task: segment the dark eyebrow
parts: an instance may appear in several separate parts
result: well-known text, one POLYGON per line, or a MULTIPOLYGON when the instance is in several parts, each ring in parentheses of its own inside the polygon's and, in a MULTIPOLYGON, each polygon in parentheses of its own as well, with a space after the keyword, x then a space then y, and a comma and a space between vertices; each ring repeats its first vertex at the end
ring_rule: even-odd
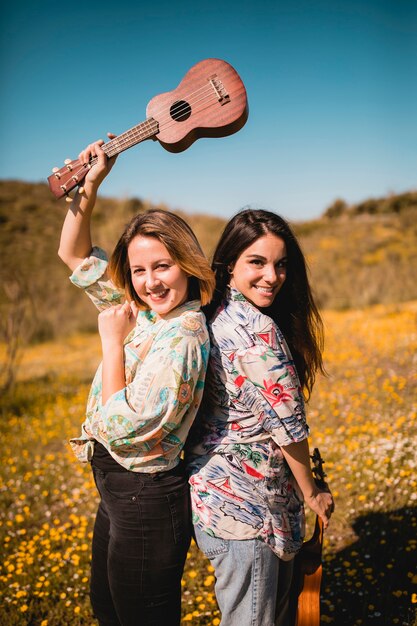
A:
POLYGON ((266 260, 266 258, 260 255, 253 254, 249 254, 248 256, 247 254, 248 258, 254 258, 262 260, 266 260))
MULTIPOLYGON (((260 259, 258 260, 266 261, 266 258, 261 255, 254 254, 250 254, 246 256, 248 257, 246 258, 260 259)), ((286 256, 285 256, 275 261, 278 263, 283 261, 287 261, 288 257, 286 256)))

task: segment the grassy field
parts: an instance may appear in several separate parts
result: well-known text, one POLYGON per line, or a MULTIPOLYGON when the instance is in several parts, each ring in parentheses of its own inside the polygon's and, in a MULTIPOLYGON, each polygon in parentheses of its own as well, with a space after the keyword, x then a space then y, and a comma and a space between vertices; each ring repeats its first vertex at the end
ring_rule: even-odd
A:
MULTIPOLYGON (((372 625, 416 626, 417 588, 417 419, 417 325, 417 302, 397 306, 381 305, 359 311, 330 312, 325 315, 327 341, 325 359, 328 377, 319 380, 310 403, 311 447, 319 446, 337 506, 325 538, 321 623, 339 626, 372 625)), ((93 625, 88 596, 91 533, 97 497, 88 468, 76 462, 66 442, 70 436, 78 433, 91 377, 100 355, 97 336, 87 335, 32 347, 25 354, 17 387, 10 398, 2 397, 0 429, 3 459, 0 469, 0 535, 2 555, 0 574, 0 622, 2 626, 23 625, 46 626, 93 625)), ((195 625, 219 624, 220 618, 214 595, 214 576, 209 564, 192 545, 183 578, 183 622, 195 625)))

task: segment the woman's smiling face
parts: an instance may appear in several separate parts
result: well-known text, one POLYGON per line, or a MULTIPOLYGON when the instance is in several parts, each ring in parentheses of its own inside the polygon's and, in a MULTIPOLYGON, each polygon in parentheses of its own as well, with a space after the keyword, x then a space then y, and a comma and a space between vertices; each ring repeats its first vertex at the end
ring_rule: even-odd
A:
POLYGON ((188 276, 172 258, 165 245, 155 237, 138 235, 129 243, 128 254, 132 283, 136 293, 142 302, 161 317, 163 317, 187 300, 188 290, 188 276))
POLYGON ((286 245, 283 239, 271 233, 268 233, 258 239, 243 251, 232 268, 230 285, 242 293, 247 300, 259 308, 270 307, 286 279, 287 257, 286 245))

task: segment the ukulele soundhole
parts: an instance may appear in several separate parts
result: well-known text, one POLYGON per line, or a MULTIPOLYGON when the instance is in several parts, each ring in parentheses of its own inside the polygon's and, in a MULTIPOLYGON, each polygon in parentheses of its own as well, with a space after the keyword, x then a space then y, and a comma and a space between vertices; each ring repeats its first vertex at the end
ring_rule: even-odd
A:
POLYGON ((188 102, 180 100, 173 103, 170 108, 170 114, 173 120, 178 122, 182 122, 186 120, 190 117, 191 113, 191 107, 188 102))

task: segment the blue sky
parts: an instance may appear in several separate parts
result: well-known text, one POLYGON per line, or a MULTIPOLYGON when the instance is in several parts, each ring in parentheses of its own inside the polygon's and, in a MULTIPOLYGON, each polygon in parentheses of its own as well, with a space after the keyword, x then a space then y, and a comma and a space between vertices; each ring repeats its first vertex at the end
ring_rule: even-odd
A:
POLYGON ((3 146, 0 164, 0 178, 14 178, 32 181, 45 181, 53 166, 62 166, 64 158, 75 158, 86 144, 110 131, 121 133, 144 120, 147 102, 155 95, 174 89, 191 66, 208 56, 224 59, 234 66, 246 85, 250 110, 248 123, 239 133, 223 139, 200 139, 182 154, 171 154, 154 142, 145 142, 123 153, 101 190, 105 196, 145 198, 193 213, 207 213, 228 218, 246 204, 271 209, 295 221, 318 217, 335 198, 341 197, 351 203, 368 198, 417 188, 417 4, 412 0, 235 1, 134 3, 123 0, 111 3, 93 0, 85 3, 23 2, 16 0, 2 8, 1 99, 1 134, 3 146))

